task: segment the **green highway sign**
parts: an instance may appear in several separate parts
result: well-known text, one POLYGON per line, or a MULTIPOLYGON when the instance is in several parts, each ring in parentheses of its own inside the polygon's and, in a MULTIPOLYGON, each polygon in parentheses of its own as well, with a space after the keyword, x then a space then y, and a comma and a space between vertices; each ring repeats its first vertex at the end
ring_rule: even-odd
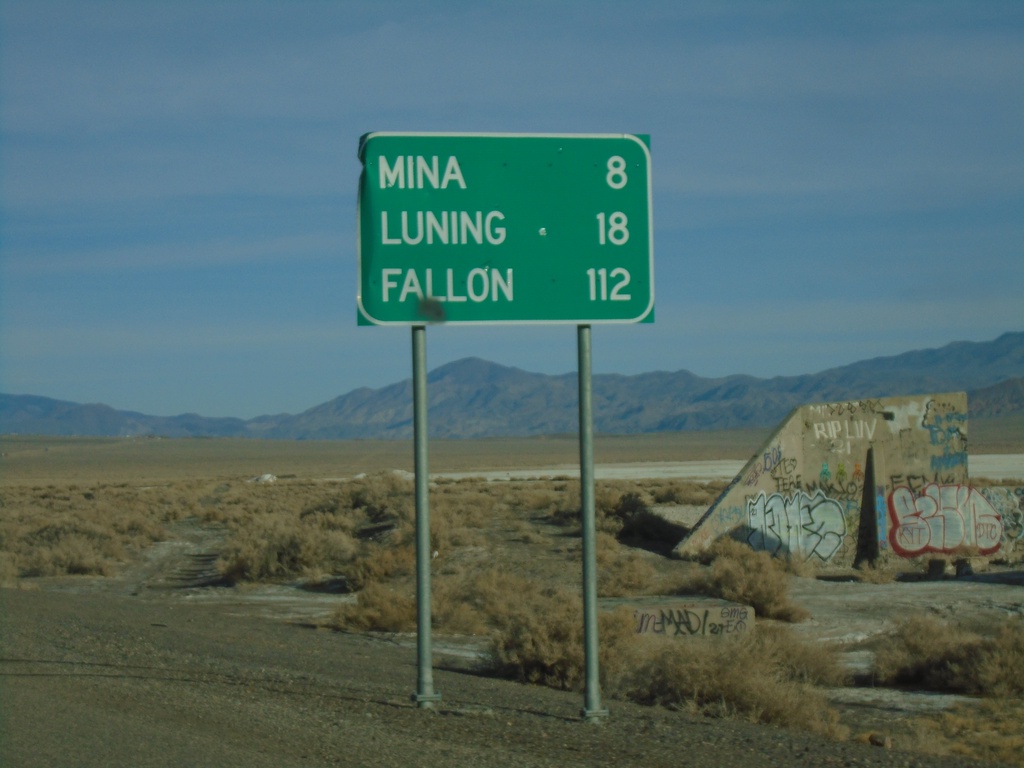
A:
POLYGON ((358 151, 363 166, 358 198, 359 323, 375 325, 420 325, 428 323, 620 323, 653 321, 654 306, 650 152, 647 137, 627 134, 502 134, 377 132, 362 137, 358 151))

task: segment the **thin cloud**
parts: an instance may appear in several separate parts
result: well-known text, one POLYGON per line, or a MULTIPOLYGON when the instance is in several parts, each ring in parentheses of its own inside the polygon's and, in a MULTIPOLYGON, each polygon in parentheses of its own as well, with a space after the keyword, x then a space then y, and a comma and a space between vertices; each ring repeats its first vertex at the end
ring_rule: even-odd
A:
POLYGON ((203 241, 189 240, 182 242, 115 247, 103 246, 89 248, 71 247, 61 250, 47 249, 42 253, 29 249, 8 257, 3 270, 8 277, 58 277, 128 271, 142 273, 158 270, 186 271, 193 270, 205 271, 227 267, 247 267, 256 268, 272 264, 289 264, 298 266, 301 262, 335 257, 351 247, 348 238, 343 239, 334 233, 312 233, 303 235, 252 238, 245 236, 215 238, 203 241))

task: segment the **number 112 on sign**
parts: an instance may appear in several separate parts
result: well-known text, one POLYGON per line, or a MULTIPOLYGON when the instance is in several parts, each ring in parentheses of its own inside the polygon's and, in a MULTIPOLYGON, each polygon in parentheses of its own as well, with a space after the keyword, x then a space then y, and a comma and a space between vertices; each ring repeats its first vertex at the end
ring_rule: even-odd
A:
POLYGON ((629 271, 622 267, 618 267, 611 270, 604 268, 597 269, 593 268, 586 270, 589 284, 589 301, 628 301, 632 298, 630 293, 626 292, 631 280, 629 271))

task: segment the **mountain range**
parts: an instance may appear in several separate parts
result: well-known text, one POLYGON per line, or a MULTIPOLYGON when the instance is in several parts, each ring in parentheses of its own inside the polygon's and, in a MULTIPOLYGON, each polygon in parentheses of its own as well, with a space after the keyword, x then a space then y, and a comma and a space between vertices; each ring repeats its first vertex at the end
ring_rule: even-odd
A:
MULTIPOLYGON (((772 427, 800 404, 951 391, 967 391, 970 417, 1000 417, 1024 412, 1024 332, 1013 332, 988 342, 957 342, 941 347, 862 361, 812 374, 764 379, 743 375, 707 379, 685 370, 632 375, 600 374, 592 376, 594 427, 597 433, 628 434, 668 431, 772 427)), ((360 388, 298 414, 265 415, 251 419, 205 417, 196 414, 162 417, 118 410, 103 404, 81 404, 30 395, 0 394, 0 434, 82 435, 99 436, 240 437, 275 439, 406 439, 412 435, 412 382, 407 380, 377 389, 360 388)), ((577 373, 554 375, 534 373, 476 358, 466 358, 437 368, 428 375, 429 428, 432 438, 461 438, 566 434, 578 431, 577 373)))

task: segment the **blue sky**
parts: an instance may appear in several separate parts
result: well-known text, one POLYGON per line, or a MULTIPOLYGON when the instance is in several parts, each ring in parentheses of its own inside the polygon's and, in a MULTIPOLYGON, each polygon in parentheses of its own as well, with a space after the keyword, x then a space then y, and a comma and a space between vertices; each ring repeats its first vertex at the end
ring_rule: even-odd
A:
MULTIPOLYGON (((0 391, 111 405, 160 415, 195 412, 213 416, 295 413, 361 386, 378 387, 411 373, 409 330, 356 326, 356 203, 359 135, 369 131, 631 132, 651 135, 657 322, 593 329, 595 373, 688 369, 702 376, 807 374, 857 360, 1024 330, 1024 2, 610 2, 574 0, 538 2, 301 2, 62 2, 1 0, 0 16, 0 391)), ((430 368, 470 355, 549 374, 576 370, 576 334, 571 326, 431 327, 427 335, 430 368)))

